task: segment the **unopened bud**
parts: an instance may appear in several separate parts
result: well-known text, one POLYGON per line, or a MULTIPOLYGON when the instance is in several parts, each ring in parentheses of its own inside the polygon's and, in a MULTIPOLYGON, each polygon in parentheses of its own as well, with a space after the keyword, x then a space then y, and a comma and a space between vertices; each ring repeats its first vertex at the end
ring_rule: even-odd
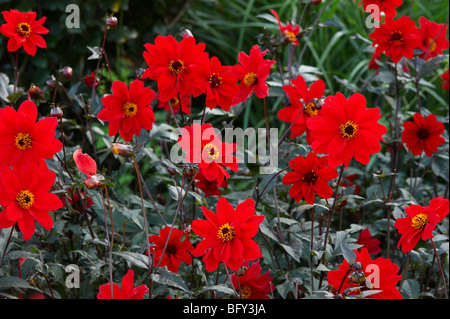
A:
POLYGON ((126 157, 131 157, 133 154, 133 149, 131 145, 122 144, 118 143, 113 143, 112 146, 112 151, 114 154, 126 157))
POLYGON ((73 73, 73 69, 69 66, 67 66, 63 67, 60 71, 61 75, 65 78, 69 78, 72 77, 73 73))
POLYGON ((142 68, 139 68, 135 70, 136 78, 138 79, 142 79, 144 73, 146 69, 142 68))
POLYGON ((47 87, 51 90, 55 89, 56 85, 57 81, 56 83, 56 78, 52 75, 46 82, 47 87))
POLYGON ((57 117, 55 118, 61 119, 63 116, 63 111, 60 107, 56 106, 57 107, 52 107, 50 113, 52 117, 57 117))
POLYGON ((38 87, 34 85, 32 85, 29 90, 29 96, 34 99, 43 99, 45 96, 44 92, 38 87))
POLYGON ((104 176, 103 176, 99 174, 94 174, 96 175, 91 175, 86 178, 85 181, 85 186, 90 189, 91 189, 102 186, 105 180, 104 176))
POLYGON ((116 27, 118 23, 118 19, 116 17, 112 16, 111 16, 107 18, 106 19, 106 24, 110 29, 111 27, 111 29, 116 27))

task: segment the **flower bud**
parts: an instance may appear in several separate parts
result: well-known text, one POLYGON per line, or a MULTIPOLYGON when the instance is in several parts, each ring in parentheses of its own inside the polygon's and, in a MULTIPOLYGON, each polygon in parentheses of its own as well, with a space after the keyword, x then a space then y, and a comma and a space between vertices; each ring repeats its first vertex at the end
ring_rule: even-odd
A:
POLYGON ((117 155, 127 157, 131 157, 133 154, 133 149, 131 145, 122 144, 118 143, 113 143, 112 146, 112 153, 116 154, 117 155))
POLYGON ((103 176, 100 174, 97 174, 93 175, 89 175, 85 180, 85 186, 89 189, 93 189, 93 188, 102 186, 105 180, 104 176, 103 176))
POLYGON ((46 86, 51 90, 55 89, 56 85, 57 81, 56 83, 56 78, 52 75, 46 82, 46 86))
POLYGON ((63 116, 63 111, 60 107, 56 106, 57 107, 52 107, 50 113, 52 117, 57 117, 55 118, 61 119, 63 116))
POLYGON ((111 27, 111 29, 116 27, 118 23, 118 19, 116 17, 112 16, 106 18, 106 24, 110 29, 111 27))
POLYGON ((44 92, 38 87, 34 85, 32 85, 29 90, 28 92, 30 97, 34 99, 40 100, 38 99, 43 99, 45 96, 44 92))
POLYGON ((139 68, 135 70, 136 78, 142 80, 142 77, 146 69, 142 68, 139 68))
POLYGON ((65 78, 68 78, 72 77, 73 73, 73 69, 71 67, 67 66, 63 67, 60 71, 61 75, 65 78))

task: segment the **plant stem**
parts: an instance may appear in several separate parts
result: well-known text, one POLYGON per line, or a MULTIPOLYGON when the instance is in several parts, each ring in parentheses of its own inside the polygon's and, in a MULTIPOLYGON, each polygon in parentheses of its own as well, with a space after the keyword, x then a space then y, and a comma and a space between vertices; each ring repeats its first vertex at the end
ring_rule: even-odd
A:
POLYGON ((109 197, 107 192, 107 188, 105 185, 104 189, 108 199, 108 207, 110 215, 111 222, 112 228, 111 239, 110 241, 107 224, 106 210, 106 206, 103 191, 101 188, 100 191, 104 208, 104 215, 107 239, 109 243, 109 277, 111 292, 111 299, 115 299, 113 297, 113 280, 112 259, 112 248, 114 240, 114 229, 112 216, 109 203, 109 197))
POLYGON ((135 156, 133 155, 132 159, 134 164, 139 185, 140 194, 141 200, 141 204, 142 208, 145 227, 144 228, 146 236, 146 240, 148 248, 148 266, 150 272, 151 270, 151 259, 150 246, 149 237, 148 224, 146 215, 144 202, 143 195, 142 185, 138 166, 135 156))
MULTIPOLYGON (((440 259, 437 253, 436 247, 434 242, 431 237, 430 240, 430 241, 432 245, 440 271, 441 276, 443 281, 445 297, 445 299, 448 299, 447 289, 446 285, 446 281, 445 277, 441 264, 440 259)), ((436 292, 438 288, 439 287, 436 287, 436 292)))
POLYGON ((16 53, 15 61, 14 76, 14 83, 13 94, 17 92, 16 91, 18 86, 18 80, 19 76, 18 69, 18 54, 19 50, 17 50, 16 53))

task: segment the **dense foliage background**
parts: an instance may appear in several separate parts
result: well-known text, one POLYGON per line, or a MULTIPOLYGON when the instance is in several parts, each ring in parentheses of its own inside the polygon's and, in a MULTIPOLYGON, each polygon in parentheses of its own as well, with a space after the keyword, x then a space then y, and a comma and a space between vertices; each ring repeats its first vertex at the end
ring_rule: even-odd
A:
MULTIPOLYGON (((71 1, 4 1, 0 3, 1 12, 13 8, 23 11, 36 10, 38 17, 47 16, 45 25, 51 32, 45 36, 47 50, 38 50, 35 57, 19 54, 19 88, 23 94, 14 95, 14 105, 20 105, 32 83, 45 91, 45 98, 37 102, 39 114, 49 116, 53 100, 62 107, 66 158, 77 182, 71 184, 56 158, 47 164, 59 174, 55 192, 62 198, 69 188, 83 187, 83 175, 77 171, 71 155, 78 148, 94 157, 108 179, 115 234, 113 267, 115 282, 119 283, 128 268, 135 269, 135 285, 149 283, 145 252, 146 246, 138 181, 131 161, 111 153, 112 138, 108 137, 108 127, 91 118, 102 108, 100 97, 111 90, 109 70, 101 65, 101 85, 88 113, 84 109, 92 92, 84 85, 83 78, 96 70, 95 48, 102 45, 106 15, 118 17, 119 25, 108 31, 105 43, 112 79, 127 83, 136 78, 136 70, 147 67, 142 55, 144 43, 152 43, 157 35, 178 35, 185 29, 191 30, 198 42, 205 43, 210 56, 217 56, 224 65, 236 64, 239 51, 248 52, 254 44, 270 49, 268 39, 278 36, 279 28, 268 9, 275 9, 284 20, 298 21, 303 10, 298 1, 240 0, 71 1), (72 3, 79 4, 81 27, 72 29, 66 27, 66 6, 72 3), (53 75, 66 89, 55 92, 47 85, 53 75), (68 79, 61 76, 60 68, 71 66, 74 74, 68 79), (88 122, 92 125, 95 141, 90 136, 88 122)), ((259 197, 257 212, 267 217, 257 237, 263 253, 262 272, 270 270, 275 287, 273 298, 317 297, 312 290, 310 269, 314 268, 316 286, 321 273, 336 268, 344 260, 341 245, 353 249, 360 231, 368 226, 373 237, 381 239, 382 257, 390 245, 390 257, 404 275, 401 292, 404 298, 443 298, 443 291, 435 289, 441 280, 433 251, 425 242, 407 255, 396 249, 399 236, 391 225, 390 244, 386 235, 387 218, 382 183, 386 191, 392 181, 391 162, 388 149, 393 141, 388 135, 381 152, 373 156, 366 167, 354 161, 346 175, 356 174, 353 187, 348 187, 339 201, 340 206, 331 226, 326 265, 320 263, 323 233, 329 217, 323 200, 314 208, 315 246, 310 245, 311 212, 304 203, 298 204, 288 196, 288 188, 280 183, 282 175, 258 175, 258 165, 244 165, 229 181, 222 195, 235 205, 242 199, 259 197), (256 190, 264 190, 260 199, 256 190), (356 184, 361 191, 354 195, 356 184), (276 202, 272 187, 276 187, 276 202)), ((310 5, 302 21, 302 29, 312 28, 293 52, 290 46, 281 48, 278 56, 267 54, 278 61, 269 78, 270 95, 267 100, 270 127, 278 127, 281 135, 288 126, 275 115, 286 103, 278 67, 282 67, 285 84, 295 76, 286 68, 292 52, 297 69, 309 83, 319 78, 326 82, 326 95, 361 93, 366 97, 368 107, 381 107, 381 123, 390 129, 392 110, 395 106, 395 79, 390 64, 383 64, 379 70, 368 70, 373 50, 368 36, 373 30, 366 27, 367 14, 353 1, 322 1, 328 4, 310 5)), ((53 214, 54 228, 50 231, 39 228, 31 241, 23 241, 17 231, 12 234, 4 228, 0 234, 0 294, 4 297, 28 297, 39 291, 49 298, 95 298, 100 285, 108 282, 107 247, 102 199, 98 191, 84 189, 94 201, 88 215, 95 238, 88 229, 85 218, 69 205, 53 214), (66 286, 66 267, 71 263, 81 268, 80 289, 71 289, 66 286), (19 267, 20 257, 28 260, 19 267)), ((420 83, 420 97, 425 114, 432 113, 445 125, 445 143, 434 157, 418 159, 402 148, 391 206, 392 220, 403 215, 405 206, 416 202, 425 206, 433 196, 448 196, 448 91, 443 90, 440 76, 449 66, 448 49, 445 55, 424 65, 423 78, 420 83)), ((140 168, 154 203, 144 194, 150 233, 158 235, 161 224, 155 206, 169 224, 176 212, 179 198, 175 188, 180 186, 183 167, 173 165, 166 157, 166 148, 175 142, 168 136, 175 124, 168 112, 154 107, 156 120, 153 130, 141 134, 137 142, 144 143, 138 157, 140 168)), ((163 270, 153 278, 151 298, 210 298, 214 290, 217 298, 233 296, 225 272, 207 273, 197 257, 191 266, 185 266, 175 275, 163 270)), ((266 127, 262 100, 253 97, 238 118, 234 109, 230 113, 218 111, 208 115, 208 122, 221 128, 235 118, 234 127, 266 127)), ((398 12, 416 21, 422 16, 439 23, 448 23, 448 4, 444 1, 405 1, 398 12)), ((6 51, 7 38, 0 36, 0 95, 2 106, 12 104, 8 99, 14 72, 15 54, 6 51)), ((183 228, 202 215, 199 206, 215 207, 218 198, 200 196, 191 191, 185 200, 176 226, 183 228)), ((417 109, 416 86, 411 71, 400 74, 402 89, 400 121, 409 120, 417 109)), ((281 144, 279 152, 279 169, 287 168, 290 159, 297 155, 307 156, 308 148, 304 136, 281 144)), ((448 282, 448 217, 438 226, 435 240, 448 282)), ((191 113, 200 119, 203 106, 201 99, 194 99, 191 113)), ((146 80, 146 85, 156 89, 155 82, 146 80)), ((108 214, 107 220, 110 231, 112 225, 108 214)))

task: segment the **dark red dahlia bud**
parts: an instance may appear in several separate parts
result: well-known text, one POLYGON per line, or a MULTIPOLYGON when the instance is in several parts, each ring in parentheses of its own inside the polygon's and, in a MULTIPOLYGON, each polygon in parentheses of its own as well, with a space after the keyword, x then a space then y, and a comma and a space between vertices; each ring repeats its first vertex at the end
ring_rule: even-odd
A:
POLYGON ((196 171, 195 167, 187 166, 183 168, 183 175, 186 177, 191 178, 195 175, 196 171))
POLYGON ((32 85, 29 90, 28 92, 30 97, 34 99, 43 99, 45 96, 44 92, 38 87, 34 85, 32 85))
POLYGON ((164 205, 166 204, 166 200, 165 196, 158 193, 156 196, 157 200, 159 204, 164 205))
POLYGON ((50 113, 52 117, 57 117, 55 118, 61 119, 63 116, 63 111, 60 107, 56 106, 57 107, 52 107, 50 113))
POLYGON ((315 5, 321 4, 322 0, 313 0, 311 3, 315 5))
POLYGON ((173 176, 177 174, 177 171, 173 168, 170 167, 166 170, 168 170, 169 174, 173 176))
POLYGON ((56 86, 57 82, 55 77, 53 75, 46 81, 46 85, 50 90, 54 90, 56 86))
POLYGON ((60 71, 61 75, 65 78, 68 78, 72 77, 73 73, 73 69, 71 67, 67 66, 63 67, 60 71))
POLYGON ((112 146, 112 151, 114 154, 126 157, 131 157, 133 154, 133 149, 131 145, 122 144, 118 143, 113 143, 112 146))
POLYGON ((85 181, 85 186, 90 189, 103 186, 105 180, 104 176, 103 176, 99 174, 94 174, 96 175, 91 175, 86 178, 85 181))
POLYGON ((108 27, 112 29, 112 28, 116 27, 118 23, 118 19, 116 17, 112 16, 111 16, 107 18, 106 19, 106 24, 108 27))

